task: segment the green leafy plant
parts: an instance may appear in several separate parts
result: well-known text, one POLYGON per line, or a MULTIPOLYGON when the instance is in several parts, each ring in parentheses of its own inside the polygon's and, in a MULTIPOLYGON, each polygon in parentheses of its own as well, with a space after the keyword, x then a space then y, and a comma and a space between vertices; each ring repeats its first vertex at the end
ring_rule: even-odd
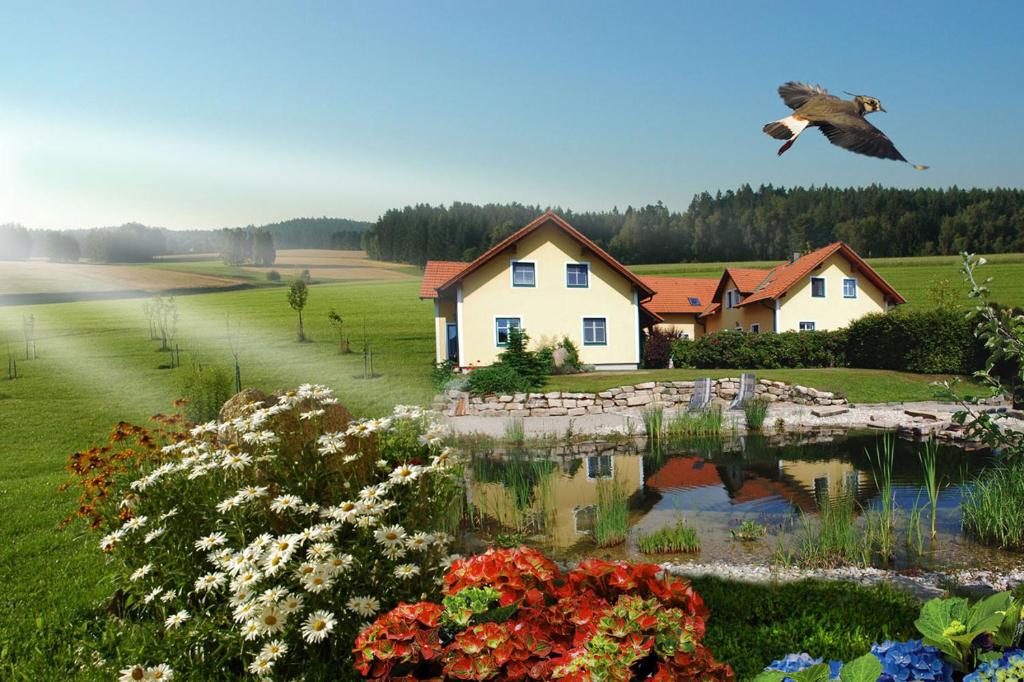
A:
POLYGON ((956 670, 963 672, 973 670, 977 662, 976 639, 983 635, 993 636, 997 645, 1008 645, 1013 643, 1005 640, 1004 620, 1008 611, 1019 621, 1019 609, 1012 610, 1012 595, 1007 591, 990 596, 970 605, 967 599, 957 597, 944 599, 933 599, 924 604, 915 625, 923 637, 924 643, 940 649, 956 670))
POLYGON ((659 529, 651 533, 641 535, 638 539, 638 547, 641 552, 647 554, 681 553, 698 552, 700 548, 700 541, 694 528, 688 525, 681 519, 672 526, 659 529))
POLYGON ((1024 506, 1020 502, 1024 497, 1024 462, 1014 461, 985 470, 973 483, 962 499, 962 522, 964 530, 981 543, 1007 549, 1024 549, 1024 506))
POLYGON ((222 405, 232 396, 232 380, 229 372, 220 366, 202 363, 194 359, 179 383, 179 394, 186 402, 184 409, 186 415, 192 422, 201 423, 217 418, 222 405))
POLYGON ((748 519, 741 522, 739 527, 730 530, 730 536, 735 540, 747 542, 756 540, 767 535, 767 526, 748 519))
POLYGON ((451 381, 459 376, 454 360, 446 360, 439 363, 435 363, 432 368, 431 375, 431 383, 435 391, 440 392, 446 389, 451 381))
MULTIPOLYGON (((877 682, 883 671, 883 666, 874 654, 868 653, 853 660, 842 666, 839 676, 840 682, 877 682)), ((796 682, 827 682, 832 679, 829 664, 818 664, 797 672, 765 671, 754 678, 754 682, 782 682, 787 679, 796 682)))

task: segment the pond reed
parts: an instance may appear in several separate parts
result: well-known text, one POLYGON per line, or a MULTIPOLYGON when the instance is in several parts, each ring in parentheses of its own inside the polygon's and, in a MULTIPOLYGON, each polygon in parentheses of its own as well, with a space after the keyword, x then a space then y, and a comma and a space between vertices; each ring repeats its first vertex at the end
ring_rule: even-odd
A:
POLYGON ((746 425, 748 430, 761 431, 766 418, 769 404, 769 402, 761 397, 756 397, 742 402, 742 406, 746 420, 746 425))
POLYGON ((695 529, 687 524, 683 520, 679 520, 672 526, 661 528, 653 532, 642 534, 638 539, 638 550, 645 554, 688 553, 700 551, 700 541, 695 529))
POLYGON ((660 442, 662 436, 664 432, 664 410, 662 406, 658 404, 652 404, 644 409, 643 414, 646 435, 651 442, 660 442))
POLYGON ((508 443, 520 445, 524 443, 526 439, 524 422, 522 418, 511 418, 506 422, 505 429, 505 439, 508 443))
POLYGON ((665 430, 669 434, 673 436, 717 436, 722 434, 724 423, 724 417, 720 407, 716 406, 694 412, 678 412, 669 422, 665 430))
POLYGON ((934 437, 928 439, 919 455, 923 473, 925 491, 929 499, 930 522, 930 535, 933 540, 938 536, 936 527, 939 491, 942 484, 937 475, 937 448, 934 437))
POLYGON ((879 509, 873 517, 875 529, 875 535, 874 539, 877 544, 877 550, 886 562, 893 554, 893 533, 895 526, 895 504, 892 475, 895 450, 895 435, 888 433, 883 436, 880 445, 876 445, 875 455, 867 454, 872 466, 872 475, 876 488, 879 493, 879 509))
POLYGON ((628 497, 623 489, 613 481, 600 481, 598 485, 598 502, 594 527, 594 536, 598 547, 608 547, 624 543, 628 529, 628 497))
POLYGON ((854 522, 855 518, 856 502, 852 495, 842 491, 839 495, 832 497, 823 496, 819 501, 819 514, 816 520, 806 514, 802 514, 800 522, 800 537, 796 558, 801 565, 824 567, 850 563, 864 562, 864 554, 862 544, 862 536, 857 532, 854 522))
POLYGON ((1006 549, 1024 550, 1024 462, 1016 462, 987 470, 976 479, 962 500, 963 529, 980 542, 1006 549))

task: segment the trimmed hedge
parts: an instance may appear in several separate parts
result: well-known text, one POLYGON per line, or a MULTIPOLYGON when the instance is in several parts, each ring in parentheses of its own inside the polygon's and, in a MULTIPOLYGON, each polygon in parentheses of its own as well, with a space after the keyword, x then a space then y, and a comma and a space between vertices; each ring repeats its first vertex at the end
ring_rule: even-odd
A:
POLYGON ((961 312, 937 309, 928 311, 896 311, 886 314, 880 313, 868 315, 852 323, 848 328, 847 360, 852 367, 898 370, 929 374, 968 374, 981 368, 984 362, 983 346, 976 340, 971 324, 961 312))
POLYGON ((695 341, 680 339, 673 344, 673 364, 678 367, 715 368, 772 369, 846 366, 846 330, 828 331, 768 333, 754 334, 732 330, 725 330, 703 336, 695 341))
POLYGON ((680 339, 673 343, 672 357, 675 366, 705 369, 765 369, 839 367, 843 366, 872 369, 884 369, 929 374, 970 374, 983 366, 985 354, 981 343, 975 338, 971 324, 961 313, 937 309, 928 311, 898 311, 868 315, 854 322, 848 328, 833 331, 791 332, 754 334, 733 330, 725 330, 706 335, 695 341, 680 339))

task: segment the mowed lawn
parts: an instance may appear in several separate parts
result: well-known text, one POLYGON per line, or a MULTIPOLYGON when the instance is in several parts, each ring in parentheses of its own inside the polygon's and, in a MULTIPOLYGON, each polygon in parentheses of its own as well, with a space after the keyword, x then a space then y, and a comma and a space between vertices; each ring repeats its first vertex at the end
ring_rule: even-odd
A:
MULTIPOLYGON (((868 262, 915 307, 930 307, 934 305, 933 293, 938 283, 947 279, 951 290, 965 306, 971 303, 959 269, 960 256, 933 256, 906 258, 868 258, 868 262)), ((1004 305, 1024 307, 1024 253, 986 255, 988 263, 977 271, 980 278, 992 277, 994 281, 990 286, 994 300, 1004 305)), ((779 261, 750 261, 744 262, 653 264, 629 266, 633 271, 642 275, 670 275, 711 278, 720 276, 726 267, 769 268, 778 265, 779 261)))
MULTIPOLYGON (((56 524, 75 506, 72 494, 57 492, 67 454, 104 440, 112 424, 122 419, 139 422, 158 412, 170 412, 183 369, 157 369, 169 360, 148 337, 148 327, 138 299, 0 308, 0 329, 14 341, 21 377, 15 381, 0 380, 0 510, 0 578, 4 587, 0 603, 0 679, 40 679, 46 670, 65 680, 85 614, 113 590, 104 580, 95 536, 76 525, 59 532, 56 524), (36 316, 38 360, 25 360, 18 342, 23 314, 36 316)), ((429 368, 433 357, 433 306, 417 299, 418 281, 313 285, 304 317, 311 343, 296 342, 297 315, 287 306, 284 287, 179 297, 179 341, 184 365, 193 353, 204 362, 230 366, 231 358, 226 332, 226 316, 240 325, 243 385, 274 390, 313 381, 330 385, 355 414, 385 414, 394 404, 430 402, 429 368), (382 376, 364 381, 362 354, 338 355, 326 314, 333 305, 344 318, 353 349, 359 351, 365 338, 373 352, 374 371, 382 376)))
MULTIPOLYGON (((713 370, 681 369, 645 370, 629 372, 597 372, 585 374, 551 376, 542 390, 578 392, 597 392, 619 386, 654 381, 684 381, 704 377, 714 378, 739 377, 741 373, 750 372, 759 378, 785 382, 844 394, 851 403, 874 403, 894 401, 908 402, 932 400, 936 398, 936 383, 953 378, 945 375, 926 375, 879 370, 844 368, 812 368, 808 369, 747 370, 739 369, 713 370)), ((962 381, 956 387, 957 392, 965 397, 970 396, 988 395, 988 391, 978 384, 962 381)))

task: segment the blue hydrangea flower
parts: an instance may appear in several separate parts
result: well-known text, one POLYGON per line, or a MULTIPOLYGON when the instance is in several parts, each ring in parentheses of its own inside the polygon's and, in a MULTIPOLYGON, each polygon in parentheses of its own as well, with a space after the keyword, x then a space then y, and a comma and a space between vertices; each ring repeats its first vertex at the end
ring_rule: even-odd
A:
MULTIPOLYGON (((791 653, 778 660, 772 661, 764 670, 769 671, 792 672, 798 672, 805 669, 823 662, 823 658, 813 658, 807 653, 791 653)), ((839 680, 839 672, 842 666, 842 661, 829 661, 830 673, 831 680, 839 680)), ((792 678, 784 678, 788 682, 792 682, 792 678)))
POLYGON ((1005 682, 1011 680, 1024 680, 1024 650, 1008 650, 1000 659, 984 663, 973 672, 964 677, 964 682, 1005 682))
POLYGON ((883 667, 883 673, 879 678, 879 682, 906 682, 910 681, 933 682, 952 682, 952 667, 943 660, 940 650, 923 644, 921 640, 912 640, 905 642, 886 641, 880 644, 873 644, 871 651, 879 660, 883 667))

